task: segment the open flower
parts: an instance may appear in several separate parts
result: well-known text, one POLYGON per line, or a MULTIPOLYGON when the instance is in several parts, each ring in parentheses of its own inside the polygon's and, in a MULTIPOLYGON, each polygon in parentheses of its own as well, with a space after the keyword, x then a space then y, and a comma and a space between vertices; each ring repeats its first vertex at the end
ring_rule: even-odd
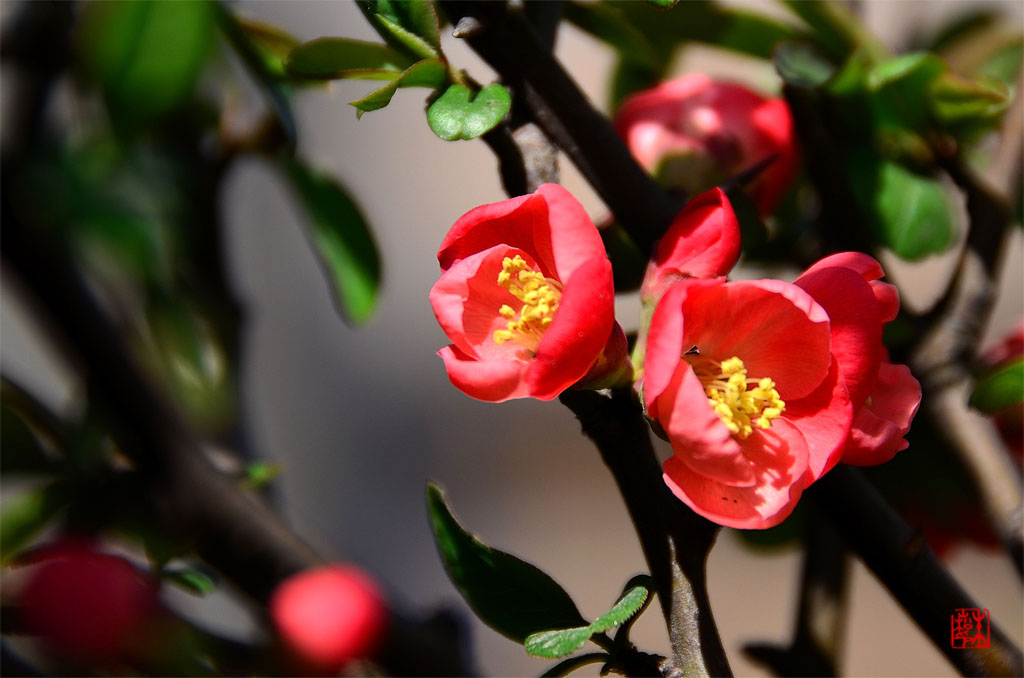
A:
POLYGON ((798 162, 793 121, 786 103, 781 99, 766 99, 740 85, 715 81, 703 74, 690 74, 632 96, 625 101, 617 114, 615 124, 637 161, 666 185, 679 186, 692 194, 700 192, 770 157, 775 158, 747 188, 762 215, 771 213, 793 180, 798 162))
POLYGON ((496 402, 527 396, 548 401, 578 382, 597 387, 618 379, 629 371, 624 334, 614 319, 614 292, 611 267, 597 229, 577 200, 560 185, 544 184, 533 194, 478 207, 461 217, 447 234, 438 254, 443 275, 430 291, 430 301, 439 323, 453 343, 439 351, 453 385, 474 398, 496 402))
MULTIPOLYGON (((840 370, 856 410, 849 440, 839 461, 856 465, 874 465, 886 462, 908 445, 904 437, 921 401, 921 387, 906 365, 892 365, 881 341, 883 325, 896 317, 899 309, 899 298, 896 288, 879 280, 884 274, 879 263, 868 255, 856 252, 844 252, 827 257, 814 264, 794 282, 809 293, 829 314, 833 351, 839 362, 840 370)), ((830 465, 820 472, 828 472, 830 465)))
POLYGON ((664 429, 675 453, 664 463, 665 479, 673 493, 696 512, 719 524, 740 528, 768 528, 782 521, 794 508, 809 477, 816 477, 839 456, 852 422, 853 411, 836 357, 831 352, 829 315, 810 295, 796 285, 774 280, 726 282, 723 278, 679 280, 666 292, 655 309, 649 330, 642 390, 648 415, 664 429))

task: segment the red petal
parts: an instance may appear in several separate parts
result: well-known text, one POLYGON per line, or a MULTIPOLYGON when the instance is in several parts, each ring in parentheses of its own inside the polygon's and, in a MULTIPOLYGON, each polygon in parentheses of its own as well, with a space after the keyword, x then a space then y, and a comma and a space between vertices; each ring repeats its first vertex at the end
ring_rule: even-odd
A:
POLYGON ((644 297, 655 298, 663 292, 668 283, 665 277, 674 275, 700 277, 709 277, 727 274, 735 263, 740 253, 740 234, 738 222, 727 197, 721 189, 715 188, 692 199, 675 218, 669 229, 658 245, 652 268, 644 285, 644 297))
POLYGON ((552 399, 584 376, 604 348, 614 322, 614 291, 611 263, 603 255, 579 266, 564 288, 561 300, 553 321, 542 338, 529 373, 530 394, 542 400, 552 399))
POLYGON ((723 279, 706 280, 700 279, 688 279, 677 282, 667 291, 658 303, 653 314, 648 333, 643 374, 643 393, 649 416, 657 417, 657 399, 666 389, 680 363, 680 359, 684 352, 691 347, 683 347, 684 331, 683 302, 690 290, 725 284, 723 279))
POLYGON ((888 461, 908 444, 903 439, 919 406, 921 398, 921 386, 907 367, 884 362, 879 369, 877 385, 871 396, 870 405, 866 404, 856 411, 849 441, 840 461, 856 465, 874 465, 888 461))
POLYGON ((816 262, 805 271, 805 274, 828 268, 847 268, 854 271, 867 281, 876 280, 884 276, 884 272, 879 262, 869 255, 859 252, 841 252, 823 258, 816 262))
POLYGON ((756 481, 755 470, 741 451, 741 446, 731 435, 728 429, 710 406, 704 388, 688 364, 681 360, 668 387, 658 400, 659 421, 669 438, 676 456, 695 472, 722 484, 733 486, 752 486, 756 481))
POLYGON ((443 359, 449 378, 454 386, 470 396, 484 401, 497 402, 529 396, 526 380, 527 363, 516 360, 503 360, 499 359, 479 360, 464 353, 455 346, 447 346, 439 351, 438 355, 443 359))
POLYGON ((869 283, 854 270, 846 267, 815 267, 815 269, 800 276, 794 284, 809 292, 828 314, 831 325, 831 351, 837 359, 852 401, 858 405, 864 401, 873 388, 882 354, 882 326, 878 303, 869 283))
POLYGON ((542 271, 546 277, 557 278, 552 250, 547 201, 536 193, 474 208, 461 217, 452 227, 442 243, 438 256, 442 270, 446 270, 459 260, 484 251, 498 245, 505 245, 527 251, 540 265, 542 271))
POLYGON ((702 355, 722 361, 736 355, 744 362, 751 378, 769 377, 774 380, 783 400, 797 399, 805 396, 815 389, 827 375, 831 361, 828 316, 812 297, 795 285, 775 280, 733 281, 719 286, 702 288, 689 293, 682 308, 686 324, 683 344, 697 345, 702 355))
POLYGON ((756 484, 750 487, 736 487, 725 485, 693 471, 675 455, 666 461, 664 467, 664 479, 673 493, 696 512, 718 524, 741 529, 762 529, 774 526, 786 518, 797 504, 803 488, 803 477, 807 468, 807 448, 799 431, 783 420, 776 420, 770 430, 756 429, 747 440, 742 442, 743 452, 756 472, 756 484))
POLYGON ((808 484, 824 475, 841 459, 853 418, 853 408, 840 372, 838 362, 833 358, 828 376, 814 392, 803 398, 787 402, 783 418, 800 430, 808 446, 808 484))
POLYGON ((551 245, 558 280, 568 281, 578 267, 589 260, 599 257, 606 257, 605 249, 599 232, 581 204, 568 190, 557 184, 543 184, 536 190, 536 195, 541 196, 547 203, 551 245))

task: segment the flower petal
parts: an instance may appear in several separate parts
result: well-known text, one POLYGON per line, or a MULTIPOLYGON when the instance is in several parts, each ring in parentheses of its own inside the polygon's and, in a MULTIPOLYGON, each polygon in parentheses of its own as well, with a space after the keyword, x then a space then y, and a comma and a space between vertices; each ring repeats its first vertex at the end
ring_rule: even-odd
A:
POLYGON ((645 298, 657 298, 676 276, 710 277, 727 274, 735 263, 740 253, 740 234, 738 221, 726 194, 718 187, 693 198, 675 218, 665 235, 660 241, 643 287, 645 298))
POLYGON ((457 220, 444 239, 437 256, 443 271, 447 270, 457 261, 501 244, 528 252, 540 265, 542 271, 546 277, 557 278, 552 250, 547 202, 544 197, 535 193, 474 208, 457 220))
POLYGON ((462 352, 458 347, 451 345, 440 350, 438 354, 443 360, 450 380, 452 384, 471 397, 490 402, 502 402, 510 399, 529 396, 526 380, 527 364, 521 361, 496 359, 486 360, 479 360, 462 352))
POLYGON ((614 291, 611 262, 603 255, 580 264, 564 287, 561 300, 553 321, 542 337, 528 376, 530 394, 542 400, 550 400, 583 377, 601 353, 609 337, 614 321, 614 291))
POLYGON ((828 376, 815 391, 803 398, 788 402, 783 417, 801 431, 808 448, 808 484, 821 477, 837 463, 843 453, 853 419, 854 411, 837 361, 833 358, 828 376))
POLYGON ((671 381, 664 393, 658 399, 659 422, 668 436, 677 457, 696 473, 723 484, 733 486, 752 486, 756 481, 755 470, 741 451, 741 446, 731 435, 728 429, 710 406, 704 388, 690 366, 681 359, 671 381))
POLYGON ((812 297, 795 285, 775 280, 732 281, 715 287, 703 287, 688 294, 682 306, 686 324, 683 344, 696 345, 702 354, 719 361, 735 356, 742 359, 751 378, 769 377, 774 380, 781 396, 786 401, 803 397, 815 389, 827 375, 831 360, 828 316, 812 297))
POLYGON ((542 184, 535 192, 547 202, 551 245, 557 277, 561 281, 568 281, 577 269, 586 262, 597 257, 607 258, 603 242, 595 225, 581 204, 568 190, 557 184, 542 184))
POLYGON ((906 366, 892 364, 887 361, 880 366, 876 386, 868 403, 857 410, 848 442, 841 461, 855 465, 873 465, 887 462, 899 451, 907 447, 907 442, 903 439, 919 406, 921 398, 921 386, 906 366))
POLYGON ((803 477, 807 468, 807 448, 799 431, 784 420, 776 420, 769 431, 757 429, 742 443, 743 451, 758 475, 756 483, 749 487, 737 487, 726 485, 695 472, 675 455, 664 463, 664 479, 673 493, 697 513, 719 524, 740 529, 762 529, 774 526, 786 518, 796 505, 803 490, 803 477))
POLYGON ((879 308, 874 292, 868 282, 853 269, 845 267, 818 267, 801 275, 794 283, 809 293, 827 311, 831 325, 831 349, 838 362, 852 401, 856 405, 863 403, 873 388, 882 354, 882 325, 879 308))

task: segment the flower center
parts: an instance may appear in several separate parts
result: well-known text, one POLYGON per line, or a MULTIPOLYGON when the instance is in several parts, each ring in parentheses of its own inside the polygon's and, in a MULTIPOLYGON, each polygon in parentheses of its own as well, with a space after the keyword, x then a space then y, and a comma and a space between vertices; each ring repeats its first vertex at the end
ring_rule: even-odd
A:
POLYGON ((493 339, 498 345, 513 341, 535 353, 544 332, 550 325, 558 308, 562 294, 561 282, 543 276, 540 272, 533 270, 520 255, 503 258, 502 269, 497 278, 498 284, 507 290, 522 303, 518 311, 505 303, 499 310, 499 314, 507 320, 506 329, 494 331, 493 339))
POLYGON ((721 363, 689 352, 684 357, 691 365, 705 389, 710 406, 734 435, 743 441, 752 433, 754 425, 764 429, 770 428, 772 420, 778 418, 785 409, 785 403, 780 397, 773 380, 766 377, 758 379, 747 377, 747 371, 742 360, 735 356, 721 363))

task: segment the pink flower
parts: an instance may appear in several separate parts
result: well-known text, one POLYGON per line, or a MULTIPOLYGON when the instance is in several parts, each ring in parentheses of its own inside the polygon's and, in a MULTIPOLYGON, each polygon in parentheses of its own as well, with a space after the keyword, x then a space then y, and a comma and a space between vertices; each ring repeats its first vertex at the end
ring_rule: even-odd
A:
POLYGON ((575 383, 599 388, 629 375, 625 338, 614 318, 614 292, 611 267, 596 227, 576 199, 560 185, 544 184, 533 194, 478 207, 463 215, 446 235, 438 254, 443 275, 430 291, 430 300, 439 324, 453 343, 439 351, 453 385, 474 398, 494 402, 523 397, 551 400, 575 383))
POLYGON ((270 603, 270 614, 282 640, 304 667, 320 672, 336 673, 343 665, 354 659, 369 657, 380 646, 387 628, 387 611, 378 587, 368 575, 354 566, 330 565, 295 575, 286 580, 275 590, 270 603))
POLYGON ((714 81, 703 74, 690 74, 627 98, 618 112, 615 124, 637 161, 666 184, 679 185, 690 193, 700 192, 774 155, 774 159, 747 189, 762 215, 772 213, 794 178, 798 162, 793 121, 786 103, 781 99, 766 99, 740 85, 714 81))
POLYGON ((875 465, 888 461, 899 451, 907 447, 907 442, 903 439, 920 404, 922 388, 906 366, 892 364, 881 342, 882 326, 895 318, 899 310, 899 298, 896 288, 879 280, 884 274, 878 262, 868 255, 855 252, 844 252, 821 259, 801 275, 794 283, 809 293, 826 311, 830 317, 833 352, 838 358, 841 372, 856 410, 850 437, 840 460, 853 465, 875 465))
POLYGON ((829 319, 823 308, 798 286, 775 280, 727 282, 722 278, 688 278, 676 283, 666 292, 655 309, 648 335, 643 392, 648 415, 664 429, 675 453, 664 463, 665 479, 673 493, 696 512, 719 524, 740 528, 768 528, 782 521, 794 508, 809 478, 818 478, 842 450, 854 414, 836 357, 831 352, 829 319))

